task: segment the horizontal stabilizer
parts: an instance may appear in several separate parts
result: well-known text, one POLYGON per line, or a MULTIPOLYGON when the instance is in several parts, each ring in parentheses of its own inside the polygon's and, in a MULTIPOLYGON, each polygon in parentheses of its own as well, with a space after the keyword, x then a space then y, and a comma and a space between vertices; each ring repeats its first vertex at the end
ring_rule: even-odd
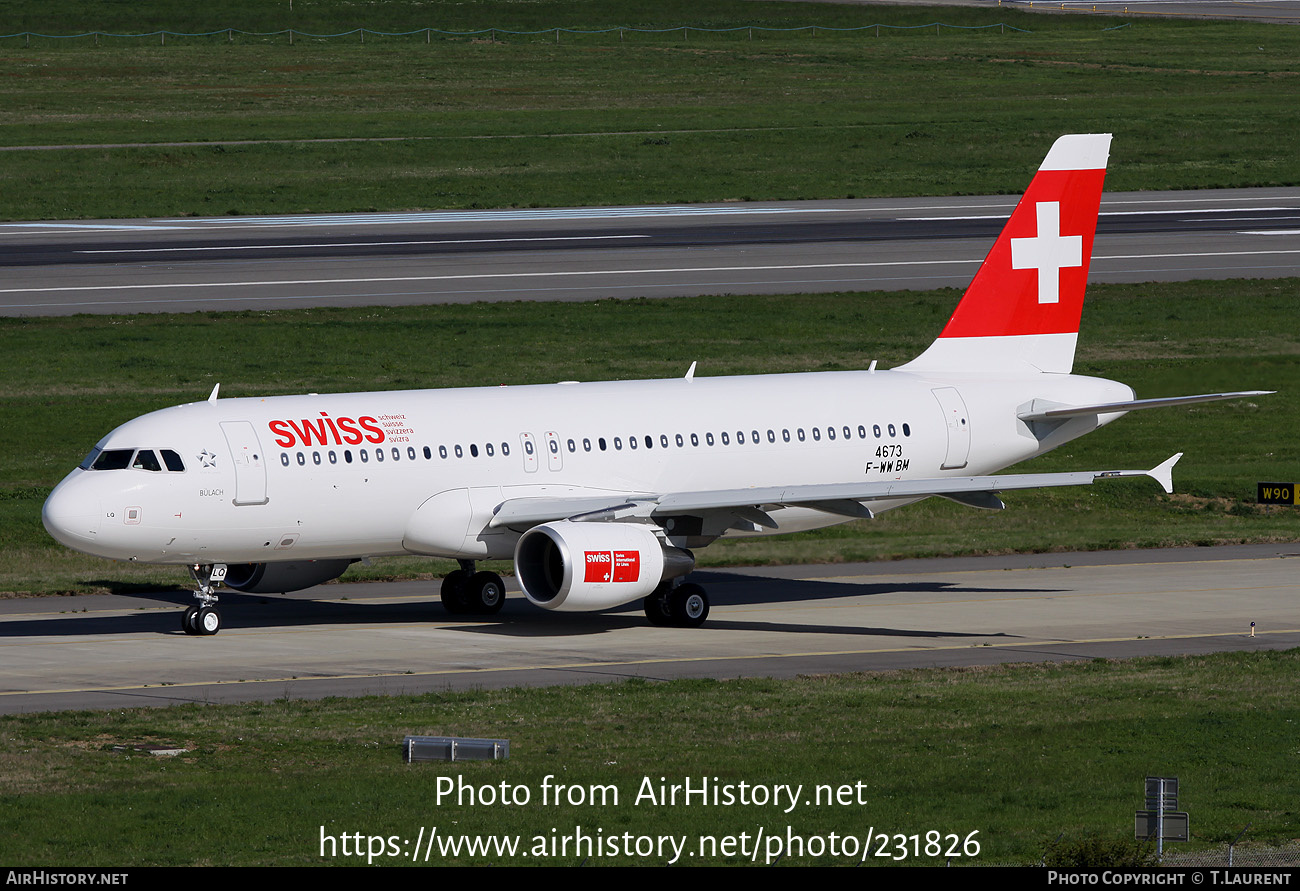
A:
POLYGON ((1239 391, 1229 393, 1205 394, 1177 397, 1157 398, 1081 406, 1060 406, 1048 409, 1032 410, 1019 414, 1018 418, 1023 421, 1035 421, 1058 420, 1076 417, 1133 411, 1142 409, 1168 407, 1267 395, 1277 391, 1239 391))

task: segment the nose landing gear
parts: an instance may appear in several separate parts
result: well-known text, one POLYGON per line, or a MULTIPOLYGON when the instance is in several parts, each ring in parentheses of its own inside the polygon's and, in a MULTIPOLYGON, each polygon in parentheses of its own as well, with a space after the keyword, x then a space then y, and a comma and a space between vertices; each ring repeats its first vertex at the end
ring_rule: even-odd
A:
POLYGON ((198 588, 193 595, 200 604, 188 607, 183 614, 181 623, 182 629, 186 634, 200 636, 214 635, 220 631, 222 622, 221 616, 215 606, 219 598, 215 592, 226 576, 227 564, 199 565, 190 565, 190 573, 198 588))

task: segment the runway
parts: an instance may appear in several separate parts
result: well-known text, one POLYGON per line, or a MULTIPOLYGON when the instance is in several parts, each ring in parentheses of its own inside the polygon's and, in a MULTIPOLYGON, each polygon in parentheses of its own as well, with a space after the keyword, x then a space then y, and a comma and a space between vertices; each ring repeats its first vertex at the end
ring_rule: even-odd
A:
POLYGON ((1063 0, 1038 0, 1037 4, 1029 0, 1012 0, 1009 4, 1021 9, 1054 13, 1063 11, 1118 16, 1139 20, 1153 17, 1239 20, 1279 24, 1300 24, 1300 4, 1292 0, 1063 0))
POLYGON ((555 614, 533 608, 515 589, 498 617, 452 621, 437 605, 436 582, 330 585, 284 597, 221 595, 225 629, 215 637, 188 637, 178 623, 189 593, 0 600, 0 713, 147 706, 596 682, 630 678, 773 676, 1260 649, 1300 646, 1300 598, 1295 576, 1300 545, 1250 546, 972 558, 697 572, 692 578, 709 589, 714 609, 703 629, 651 627, 637 605, 602 614, 555 614))
MULTIPOLYGON (((1015 196, 700 205, 154 220, 0 223, 0 316, 235 310, 522 300, 583 300, 732 293, 780 293, 965 287, 1017 200, 1015 196)), ((1090 278, 1098 283, 1300 276, 1300 188, 1105 194, 1090 278)))
POLYGON ((882 0, 833 0, 839 2, 857 5, 890 4, 987 7, 1004 5, 1023 11, 1057 14, 1065 12, 1113 17, 1120 20, 1140 21, 1146 18, 1178 18, 1235 20, 1277 24, 1300 24, 1300 3, 1295 0, 995 0, 882 0))

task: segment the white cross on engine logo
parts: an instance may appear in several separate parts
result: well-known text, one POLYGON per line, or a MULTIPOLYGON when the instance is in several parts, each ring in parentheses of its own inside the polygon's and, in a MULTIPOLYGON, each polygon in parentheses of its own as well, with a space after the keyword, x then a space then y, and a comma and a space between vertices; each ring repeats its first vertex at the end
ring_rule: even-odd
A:
POLYGON ((1037 236, 1011 239, 1012 265, 1014 269, 1037 269, 1038 304, 1059 303, 1060 269, 1082 266, 1082 236, 1060 236, 1060 202, 1036 202, 1037 236))

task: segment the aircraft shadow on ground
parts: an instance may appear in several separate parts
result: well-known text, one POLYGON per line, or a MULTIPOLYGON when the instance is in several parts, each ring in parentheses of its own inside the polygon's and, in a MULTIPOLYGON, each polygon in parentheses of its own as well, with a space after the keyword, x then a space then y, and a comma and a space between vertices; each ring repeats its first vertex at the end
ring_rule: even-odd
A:
MULTIPOLYGON (((361 598, 352 601, 318 600, 312 596, 334 595, 338 588, 321 587, 290 596, 247 594, 222 590, 218 606, 223 616, 223 634, 245 629, 362 624, 368 625, 438 623, 442 630, 523 638, 588 636, 638 627, 649 627, 639 600, 612 611, 594 613, 546 611, 529 605, 517 591, 511 594, 501 612, 493 616, 452 616, 441 606, 431 584, 429 600, 390 603, 361 598)), ((952 582, 862 583, 800 579, 795 580, 720 572, 700 572, 691 576, 708 590, 713 607, 740 606, 785 606, 793 610, 817 602, 895 594, 977 595, 1012 593, 1008 589, 966 586, 952 582)), ((70 602, 67 617, 0 621, 0 638, 109 635, 131 633, 185 636, 180 627, 181 609, 194 603, 191 591, 153 586, 122 591, 122 596, 158 604, 137 607, 125 602, 114 616, 99 611, 78 613, 75 599, 70 602)), ((705 630, 764 631, 930 638, 1002 637, 1007 635, 867 626, 854 626, 725 618, 715 611, 706 624, 705 630)), ((1014 593, 1056 593, 1063 589, 1016 589, 1014 593)), ((666 629, 689 633, 691 629, 666 629)))
MULTIPOLYGON (((820 601, 892 594, 1007 594, 1009 589, 965 586, 948 582, 874 583, 861 584, 803 579, 796 580, 721 572, 701 572, 690 575, 691 580, 706 587, 713 608, 729 606, 784 606, 795 609, 820 601)), ((510 601, 498 620, 518 617, 520 621, 478 622, 464 625, 463 630, 475 633, 533 637, 593 634, 648 625, 639 600, 613 611, 601 613, 558 613, 533 609, 519 601, 510 601)), ((814 633, 857 636, 866 635, 933 638, 1004 637, 1001 633, 973 633, 932 630, 727 619, 715 611, 706 622, 705 629, 721 630, 814 633)), ((1062 589, 1018 589, 1015 593, 1060 593, 1062 589)), ((692 629, 675 629, 688 634, 692 629)))

